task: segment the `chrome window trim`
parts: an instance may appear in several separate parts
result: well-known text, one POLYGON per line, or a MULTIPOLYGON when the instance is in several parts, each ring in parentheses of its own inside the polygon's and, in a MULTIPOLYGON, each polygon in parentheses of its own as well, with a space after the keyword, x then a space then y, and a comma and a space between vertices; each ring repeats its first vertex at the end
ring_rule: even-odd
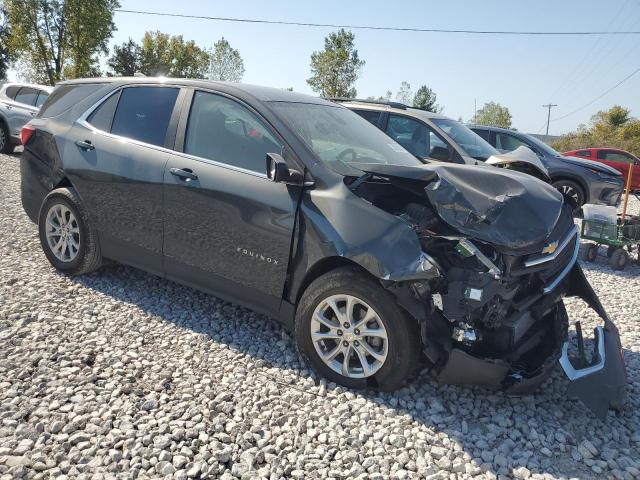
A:
POLYGON ((571 259, 564 268, 558 275, 552 283, 547 286, 543 288, 543 294, 547 294, 554 290, 557 285, 561 282, 574 266, 577 260, 580 249, 580 234, 576 232, 576 238, 574 251, 571 259))
POLYGON ((176 88, 179 90, 184 87, 171 85, 155 84, 137 84, 135 85, 125 85, 117 88, 103 97, 86 110, 74 123, 89 130, 93 134, 99 135, 126 143, 144 147, 164 153, 175 155, 185 158, 194 160, 235 171, 247 174, 260 178, 268 179, 266 173, 257 172, 221 162, 178 151, 164 147, 143 142, 135 139, 113 134, 97 128, 92 125, 88 122, 88 118, 95 110, 112 96, 118 93, 125 88, 145 86, 176 88))
POLYGON ((530 260, 524 262, 525 267, 529 267, 537 265, 551 261, 556 259, 564 250, 569 244, 576 234, 578 234, 578 228, 575 224, 567 236, 562 240, 562 242, 555 251, 551 254, 530 260))

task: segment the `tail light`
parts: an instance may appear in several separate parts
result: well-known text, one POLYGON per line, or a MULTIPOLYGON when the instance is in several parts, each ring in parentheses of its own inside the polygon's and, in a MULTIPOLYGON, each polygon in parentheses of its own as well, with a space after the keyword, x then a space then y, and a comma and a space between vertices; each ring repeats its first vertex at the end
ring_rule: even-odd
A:
POLYGON ((21 141, 22 145, 26 145, 26 144, 32 136, 35 131, 35 127, 33 125, 27 124, 25 125, 24 125, 21 131, 21 141))

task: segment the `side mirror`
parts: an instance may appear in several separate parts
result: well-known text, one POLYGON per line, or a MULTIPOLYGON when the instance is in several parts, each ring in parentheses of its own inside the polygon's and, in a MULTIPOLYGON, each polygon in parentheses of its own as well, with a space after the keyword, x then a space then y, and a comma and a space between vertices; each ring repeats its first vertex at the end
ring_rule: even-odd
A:
POLYGON ((276 153, 266 153, 266 165, 267 177, 274 182, 292 185, 303 185, 304 181, 302 173, 294 169, 290 169, 281 155, 276 153))
POLYGON ((436 160, 443 161, 449 161, 450 157, 448 148, 437 146, 431 150, 429 157, 436 160))

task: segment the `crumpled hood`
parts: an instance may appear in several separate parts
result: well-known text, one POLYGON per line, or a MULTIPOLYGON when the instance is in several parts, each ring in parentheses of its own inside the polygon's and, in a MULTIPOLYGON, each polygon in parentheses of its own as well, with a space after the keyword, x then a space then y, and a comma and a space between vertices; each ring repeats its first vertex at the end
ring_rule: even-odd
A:
POLYGON ((539 243, 548 237, 558 220, 563 204, 563 196, 551 186, 527 174, 483 165, 465 165, 434 162, 428 165, 412 167, 378 164, 353 164, 357 169, 386 177, 423 182, 425 194, 441 219, 456 230, 468 237, 498 246, 512 249, 523 248, 539 243))
POLYGON ((560 161, 580 166, 585 168, 589 168, 607 174, 618 177, 622 176, 621 172, 612 167, 605 164, 590 160, 586 159, 580 159, 573 157, 561 156, 563 157, 555 157, 560 161))

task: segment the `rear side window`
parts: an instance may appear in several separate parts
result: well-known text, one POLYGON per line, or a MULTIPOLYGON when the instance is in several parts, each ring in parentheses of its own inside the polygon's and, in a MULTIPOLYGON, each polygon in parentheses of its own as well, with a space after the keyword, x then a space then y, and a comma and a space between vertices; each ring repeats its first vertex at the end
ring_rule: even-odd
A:
POLYGON ((204 158, 249 170, 261 173, 266 173, 266 164, 265 159, 267 153, 281 153, 283 145, 254 113, 239 103, 223 96, 205 92, 196 92, 193 100, 186 133, 184 152, 204 158))
POLYGON ((61 85, 55 88, 52 93, 48 96, 46 100, 40 109, 39 117, 44 118, 56 117, 69 109, 105 85, 101 83, 94 84, 75 84, 61 85))
POLYGON ((165 138, 179 89, 168 87, 130 87, 122 90, 111 128, 111 133, 157 146, 164 146, 165 138))
POLYGON ((496 133, 496 148, 508 151, 512 151, 516 149, 521 146, 531 148, 528 144, 510 135, 505 134, 501 133, 496 133))
POLYGON ((20 88, 20 86, 10 86, 9 88, 8 86, 5 92, 6 96, 12 99, 15 99, 15 97, 20 88))
POLYGON ((354 110, 355 114, 356 113, 374 125, 378 126, 380 117, 381 116, 381 112, 369 110, 354 110))
POLYGON ((91 125, 98 129, 106 132, 110 132, 114 115, 120 95, 120 91, 112 95, 95 110, 90 115, 87 120, 91 125))
POLYGON ((22 87, 18 92, 15 97, 15 101, 23 104, 33 106, 35 104, 39 91, 33 88, 29 87, 22 87))

